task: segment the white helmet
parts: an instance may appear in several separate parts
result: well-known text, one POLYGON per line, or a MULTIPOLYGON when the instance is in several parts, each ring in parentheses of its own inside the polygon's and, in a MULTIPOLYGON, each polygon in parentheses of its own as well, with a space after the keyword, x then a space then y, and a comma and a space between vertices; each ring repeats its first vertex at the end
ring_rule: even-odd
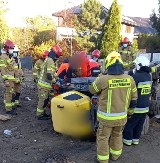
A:
POLYGON ((6 51, 3 49, 1 49, 1 54, 6 54, 6 51))
POLYGON ((19 52, 19 50, 17 46, 15 45, 13 52, 14 51, 15 52, 19 52))
POLYGON ((149 59, 143 56, 140 56, 136 58, 133 62, 135 65, 137 70, 140 70, 141 67, 145 66, 149 67, 150 63, 150 61, 148 60, 149 59))

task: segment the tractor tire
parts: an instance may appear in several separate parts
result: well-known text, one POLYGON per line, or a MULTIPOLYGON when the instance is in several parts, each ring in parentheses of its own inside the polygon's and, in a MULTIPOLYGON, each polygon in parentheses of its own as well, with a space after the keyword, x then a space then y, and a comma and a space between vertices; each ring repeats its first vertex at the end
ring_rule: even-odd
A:
POLYGON ((143 126, 142 135, 146 135, 148 132, 150 123, 149 122, 150 120, 148 115, 147 115, 143 126))
POLYGON ((160 115, 160 102, 158 100, 156 105, 157 109, 157 114, 155 115, 160 115))
POLYGON ((156 102, 158 101, 152 100, 149 107, 149 114, 152 118, 153 116, 154 118, 155 114, 156 116, 159 111, 159 103, 156 102))

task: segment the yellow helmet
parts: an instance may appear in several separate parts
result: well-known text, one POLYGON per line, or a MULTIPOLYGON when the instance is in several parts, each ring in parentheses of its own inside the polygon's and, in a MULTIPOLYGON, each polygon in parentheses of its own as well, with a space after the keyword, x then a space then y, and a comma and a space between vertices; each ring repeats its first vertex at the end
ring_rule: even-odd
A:
POLYGON ((115 62, 116 64, 117 59, 122 65, 123 63, 121 56, 118 52, 114 51, 112 52, 107 56, 105 60, 106 68, 107 70, 108 68, 108 67, 114 64, 115 62))

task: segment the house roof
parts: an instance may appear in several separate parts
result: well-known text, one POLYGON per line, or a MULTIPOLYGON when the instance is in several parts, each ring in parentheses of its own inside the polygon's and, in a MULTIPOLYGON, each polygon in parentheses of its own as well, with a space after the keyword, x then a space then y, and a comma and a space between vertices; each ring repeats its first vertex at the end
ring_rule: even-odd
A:
MULTIPOLYGON (((63 17, 65 11, 68 13, 73 14, 80 14, 82 11, 81 5, 77 5, 79 6, 75 6, 71 8, 66 9, 66 10, 62 10, 58 12, 53 13, 52 16, 61 17, 63 17)), ((134 21, 130 18, 126 16, 122 16, 122 23, 127 24, 134 26, 137 26, 136 22, 134 21)), ((103 5, 102 7, 103 11, 107 13, 105 14, 107 14, 109 10, 105 7, 103 5)))
MULTIPOLYGON (((122 15, 122 23, 124 24, 128 24, 133 26, 137 26, 136 22, 135 22, 130 18, 126 16, 122 15)), ((103 6, 102 8, 104 12, 105 10, 106 14, 110 11, 105 7, 103 6)))
MULTIPOLYGON (((76 6, 66 9, 67 10, 65 11, 71 14, 80 14, 82 11, 81 5, 77 5, 79 6, 76 6)), ((52 16, 61 17, 63 17, 65 10, 65 9, 60 11, 59 11, 52 14, 52 16)))
POLYGON ((156 34, 157 33, 156 28, 155 30, 152 26, 152 23, 151 23, 149 18, 134 17, 129 17, 136 22, 138 26, 135 27, 135 32, 133 33, 138 34, 156 34))

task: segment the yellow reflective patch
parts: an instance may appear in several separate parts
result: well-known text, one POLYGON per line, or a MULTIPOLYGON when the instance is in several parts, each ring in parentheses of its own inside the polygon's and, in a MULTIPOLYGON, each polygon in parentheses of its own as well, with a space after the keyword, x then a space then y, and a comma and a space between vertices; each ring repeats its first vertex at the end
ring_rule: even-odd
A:
POLYGON ((117 155, 118 156, 122 154, 122 149, 120 150, 113 150, 111 147, 110 149, 110 153, 114 155, 117 155))
POLYGON ((111 106, 112 94, 112 90, 108 90, 108 94, 107 105, 107 113, 109 113, 110 115, 111 111, 111 106))
POLYGON ((106 120, 116 120, 125 119, 127 116, 127 114, 120 116, 115 117, 111 117, 105 116, 99 113, 97 113, 97 115, 98 117, 103 119, 106 120))
POLYGON ((98 91, 99 93, 99 89, 97 87, 95 82, 93 82, 93 87, 97 93, 98 91))
POLYGON ((146 95, 151 93, 151 87, 145 87, 147 88, 142 88, 141 93, 141 95, 146 95))
POLYGON ((133 90, 132 88, 132 92, 136 92, 137 90, 136 86, 133 90))
POLYGON ((100 155, 97 155, 98 160, 103 161, 105 161, 109 159, 109 155, 104 156, 100 155))
POLYGON ((131 82, 130 78, 125 78, 123 79, 115 79, 109 80, 109 88, 120 88, 127 87, 131 87, 131 82))
POLYGON ((126 101, 125 107, 125 111, 127 111, 128 107, 129 97, 130 99, 131 88, 128 88, 127 92, 126 101))
POLYGON ((156 67, 152 67, 151 69, 152 73, 155 73, 156 71, 156 67))

